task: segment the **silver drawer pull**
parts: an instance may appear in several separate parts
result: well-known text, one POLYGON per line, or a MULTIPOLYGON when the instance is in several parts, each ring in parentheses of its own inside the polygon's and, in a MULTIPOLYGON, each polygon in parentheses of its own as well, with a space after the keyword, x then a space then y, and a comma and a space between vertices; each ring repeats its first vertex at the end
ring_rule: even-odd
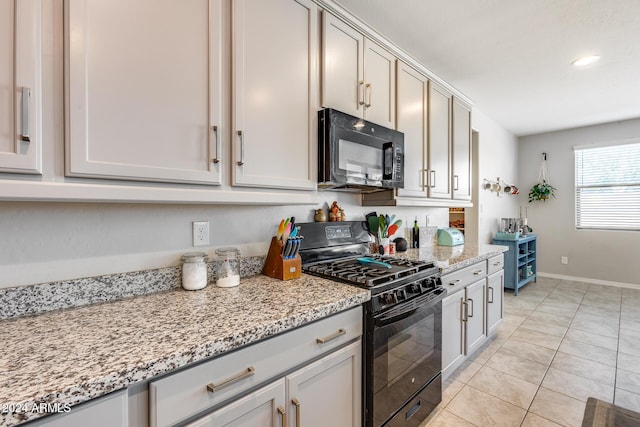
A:
POLYGON ((212 393, 217 391, 240 380, 251 376, 255 374, 255 369, 253 366, 249 366, 246 370, 238 374, 221 381, 219 384, 209 383, 207 386, 207 390, 212 393))
POLYGON ((458 279, 451 281, 449 283, 450 286, 454 286, 456 284, 460 282, 460 280, 458 279))
POLYGON ((29 127, 29 112, 30 90, 28 87, 23 87, 21 94, 21 126, 20 139, 21 141, 30 142, 29 127))
POLYGON ((292 400, 293 405, 296 407, 296 426, 299 427, 301 426, 301 404, 298 399, 294 397, 292 400))
POLYGON ((474 275, 478 275, 484 273, 484 270, 476 270, 478 271, 474 271, 473 274, 474 275))
POLYGON ((319 344, 323 344, 335 339, 341 336, 346 334, 346 330, 342 328, 341 327, 338 331, 330 335, 323 338, 317 338, 316 341, 319 344))
POLYGON ((240 166, 244 165, 245 150, 244 135, 242 130, 237 130, 237 134, 240 139, 240 159, 241 160, 237 161, 237 165, 240 166))
POLYGON ((216 157, 212 158, 212 162, 216 164, 220 162, 221 142, 221 139, 218 133, 218 126, 213 125, 211 128, 214 134, 216 143, 215 142, 216 150, 216 157))
POLYGON ((495 266, 499 266, 502 265, 502 262, 495 262, 491 265, 495 266))

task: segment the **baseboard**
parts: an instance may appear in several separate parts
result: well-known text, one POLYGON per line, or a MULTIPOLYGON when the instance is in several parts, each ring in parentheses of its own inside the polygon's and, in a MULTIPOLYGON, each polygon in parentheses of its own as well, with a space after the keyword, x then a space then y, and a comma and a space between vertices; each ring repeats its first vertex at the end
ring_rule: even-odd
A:
POLYGON ((538 272, 537 275, 539 277, 543 277, 566 280, 589 283, 601 285, 618 287, 634 289, 640 289, 640 284, 636 284, 603 280, 597 279, 554 274, 550 273, 538 272))

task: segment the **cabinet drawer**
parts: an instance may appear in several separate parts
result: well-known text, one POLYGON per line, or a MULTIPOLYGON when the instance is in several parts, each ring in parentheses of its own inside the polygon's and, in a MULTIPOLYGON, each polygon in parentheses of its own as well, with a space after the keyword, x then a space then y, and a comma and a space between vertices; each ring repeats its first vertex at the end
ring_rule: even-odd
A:
POLYGON ((487 272, 487 265, 486 260, 472 265, 442 276, 442 282, 445 289, 447 289, 448 294, 454 293, 468 285, 475 282, 480 278, 486 276, 487 272))
POLYGON ((490 275, 503 269, 504 267, 504 256, 505 255, 502 254, 495 256, 487 260, 487 274, 490 275))
POLYGON ((212 360, 151 382, 149 386, 150 412, 150 423, 151 427, 172 425, 229 399, 239 396, 244 392, 267 381, 288 370, 362 335, 362 315, 361 306, 352 309, 260 342, 234 352, 217 357, 212 360))

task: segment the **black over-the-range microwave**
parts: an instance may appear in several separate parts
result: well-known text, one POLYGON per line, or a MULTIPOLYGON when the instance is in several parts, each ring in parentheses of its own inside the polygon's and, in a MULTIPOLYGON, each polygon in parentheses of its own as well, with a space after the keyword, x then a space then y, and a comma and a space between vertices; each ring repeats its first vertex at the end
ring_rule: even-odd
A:
POLYGON ((323 189, 355 189, 363 191, 374 191, 382 189, 404 188, 404 133, 381 126, 333 109, 327 108, 319 111, 318 116, 318 188, 323 189))

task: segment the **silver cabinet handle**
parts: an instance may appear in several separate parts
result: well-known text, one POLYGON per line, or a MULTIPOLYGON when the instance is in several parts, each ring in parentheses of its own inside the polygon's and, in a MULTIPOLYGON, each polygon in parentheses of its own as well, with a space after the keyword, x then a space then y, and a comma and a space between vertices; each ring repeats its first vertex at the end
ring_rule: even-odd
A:
POLYGON ((493 303, 494 296, 493 291, 494 293, 493 287, 488 287, 489 293, 488 299, 488 303, 493 303))
POLYGON ((358 84, 358 89, 357 93, 358 103, 360 105, 365 105, 365 92, 364 88, 365 82, 361 80, 358 84))
POLYGON ((456 190, 457 192, 459 186, 458 183, 459 185, 458 181, 459 179, 458 175, 454 175, 454 190, 456 190))
POLYGON ((339 330, 334 333, 323 338, 317 338, 316 341, 319 344, 323 344, 335 339, 341 336, 346 334, 346 330, 344 328, 340 328, 339 330))
POLYGON ((371 83, 367 83, 365 86, 365 96, 367 91, 368 93, 368 103, 366 103, 363 105, 367 108, 371 107, 372 103, 372 85, 371 83))
POLYGON ((221 381, 217 384, 213 383, 209 383, 207 386, 207 390, 212 393, 217 391, 238 381, 249 377, 255 374, 255 369, 253 366, 249 366, 246 370, 240 373, 221 381))
POLYGON ((282 427, 286 427, 287 423, 286 411, 285 410, 282 406, 280 406, 277 408, 277 412, 281 415, 282 419, 282 427))
POLYGON ((296 427, 300 427, 301 425, 301 405, 298 399, 297 398, 293 398, 292 401, 293 404, 296 408, 296 427))
POLYGON ((215 137, 216 143, 216 151, 215 156, 212 160, 212 162, 216 164, 220 162, 221 142, 221 139, 218 133, 218 126, 213 126, 211 127, 215 137))
POLYGON ((242 166, 244 163, 244 154, 245 148, 244 139, 244 135, 242 130, 238 130, 237 133, 240 139, 241 148, 241 152, 240 161, 236 162, 238 166, 242 166))
MULTIPOLYGON (((474 306, 473 299, 469 298, 468 297, 468 301, 472 304, 470 304, 471 310, 471 314, 467 313, 468 318, 469 317, 473 317, 474 311, 474 306)), ((469 305, 467 305, 467 308, 469 308, 469 305)))
POLYGON ((461 320, 464 322, 468 321, 468 306, 467 302, 462 302, 460 308, 461 306, 461 320))
POLYGON ((436 186, 436 171, 434 170, 430 170, 430 187, 432 187, 432 188, 436 186))
POLYGON ((473 274, 474 275, 479 275, 483 273, 485 271, 483 270, 476 270, 478 271, 474 271, 473 274))
POLYGON ((423 190, 427 187, 427 181, 428 179, 426 175, 428 171, 427 169, 422 169, 421 172, 421 182, 422 182, 421 186, 423 190))
POLYGON ((496 261, 498 262, 495 262, 491 265, 495 266, 499 266, 502 265, 502 262, 496 261))
POLYGON ((449 283, 450 286, 454 286, 456 284, 460 282, 460 280, 458 279, 451 281, 449 283))
POLYGON ((21 141, 30 142, 29 127, 29 112, 30 90, 28 87, 23 87, 21 94, 21 126, 20 139, 21 141))

